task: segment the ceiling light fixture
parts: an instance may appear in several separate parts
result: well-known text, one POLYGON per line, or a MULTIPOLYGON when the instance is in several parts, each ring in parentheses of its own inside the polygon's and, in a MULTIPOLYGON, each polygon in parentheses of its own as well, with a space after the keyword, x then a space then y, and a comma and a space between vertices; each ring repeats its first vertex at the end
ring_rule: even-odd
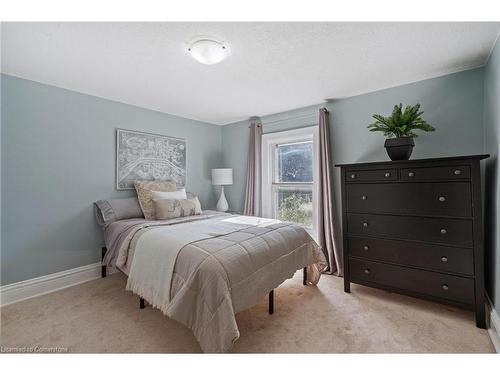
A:
POLYGON ((228 56, 230 52, 227 43, 224 43, 211 37, 199 37, 190 43, 187 49, 188 52, 194 59, 203 64, 209 65, 216 64, 220 62, 228 56))

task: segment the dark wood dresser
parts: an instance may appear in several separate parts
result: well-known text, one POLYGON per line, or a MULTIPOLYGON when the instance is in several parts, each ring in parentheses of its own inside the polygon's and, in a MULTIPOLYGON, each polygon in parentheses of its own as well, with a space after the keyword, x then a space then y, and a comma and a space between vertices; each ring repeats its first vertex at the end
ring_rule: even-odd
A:
POLYGON ((350 292, 350 282, 466 308, 475 311, 476 325, 481 328, 485 328, 483 225, 481 199, 480 161, 489 155, 468 156, 414 160, 348 164, 336 165, 341 168, 343 225, 344 283, 345 292, 350 292))

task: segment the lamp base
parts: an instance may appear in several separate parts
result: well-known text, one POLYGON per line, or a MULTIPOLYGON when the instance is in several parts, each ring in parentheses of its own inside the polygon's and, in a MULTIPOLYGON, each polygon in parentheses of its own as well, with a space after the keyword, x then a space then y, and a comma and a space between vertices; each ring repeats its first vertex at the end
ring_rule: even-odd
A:
POLYGON ((218 211, 225 212, 227 211, 229 207, 224 192, 224 187, 225 186, 221 185, 221 194, 217 204, 216 209, 218 211))

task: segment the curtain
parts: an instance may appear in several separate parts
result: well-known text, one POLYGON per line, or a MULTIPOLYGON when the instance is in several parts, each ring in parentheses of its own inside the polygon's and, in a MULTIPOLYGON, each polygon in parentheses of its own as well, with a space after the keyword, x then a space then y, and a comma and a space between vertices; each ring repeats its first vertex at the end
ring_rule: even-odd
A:
POLYGON ((244 215, 253 216, 261 216, 261 164, 262 126, 259 120, 251 120, 250 127, 250 138, 247 165, 247 171, 245 197, 244 215))
POLYGON ((318 183, 319 187, 318 202, 318 241, 327 259, 328 265, 324 272, 330 274, 334 274, 341 277, 343 273, 343 258, 342 251, 338 243, 338 226, 333 188, 332 162, 330 145, 329 130, 329 113, 325 108, 321 108, 319 116, 319 170, 318 183))

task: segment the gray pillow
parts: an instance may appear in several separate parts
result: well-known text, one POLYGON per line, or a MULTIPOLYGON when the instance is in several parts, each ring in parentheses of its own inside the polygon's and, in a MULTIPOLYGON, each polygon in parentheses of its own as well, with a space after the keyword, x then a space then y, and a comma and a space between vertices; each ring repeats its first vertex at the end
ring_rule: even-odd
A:
POLYGON ((97 222, 101 227, 105 228, 115 221, 133 218, 143 218, 144 216, 138 201, 137 197, 132 197, 130 198, 123 198, 104 200, 100 200, 94 203, 94 210, 97 222))

